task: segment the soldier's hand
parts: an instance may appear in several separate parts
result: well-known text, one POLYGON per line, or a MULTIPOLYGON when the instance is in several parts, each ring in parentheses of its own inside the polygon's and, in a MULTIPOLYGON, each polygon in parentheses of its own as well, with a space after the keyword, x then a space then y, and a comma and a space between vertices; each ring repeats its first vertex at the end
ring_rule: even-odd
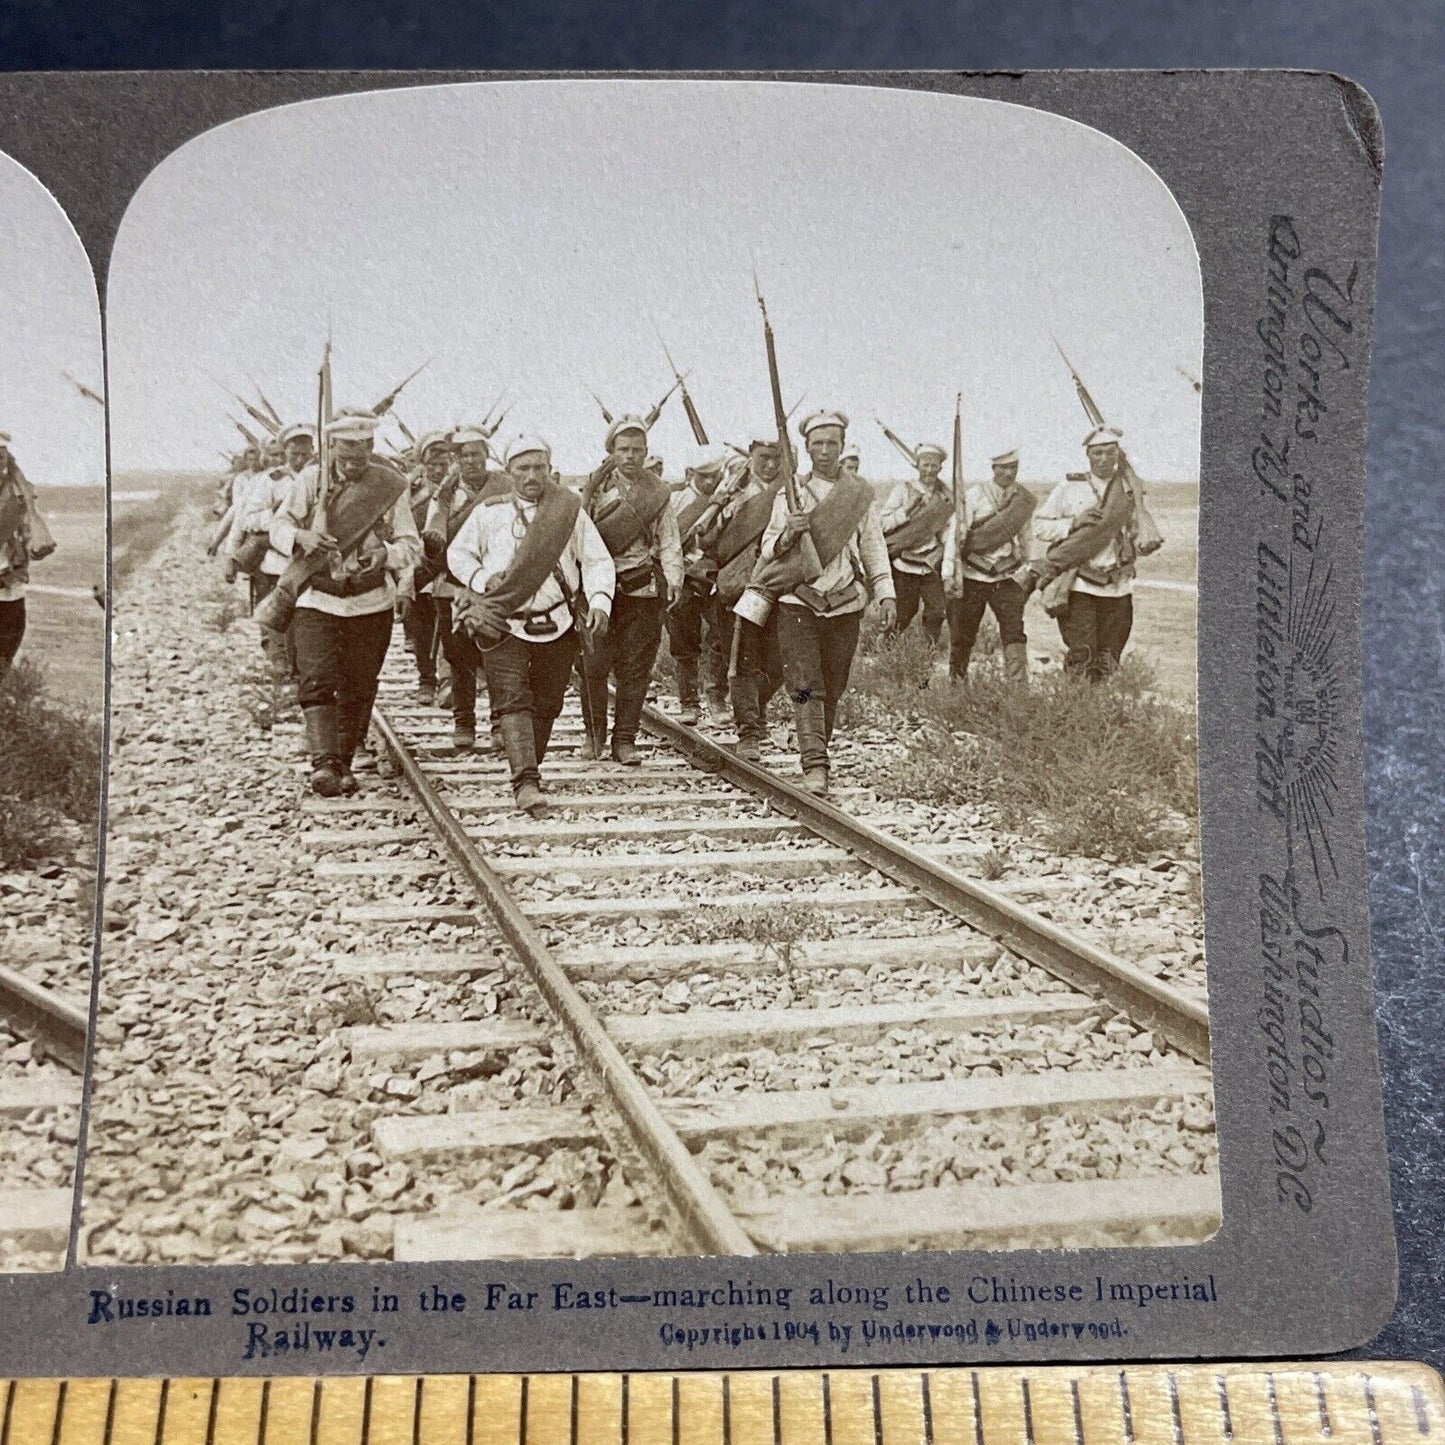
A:
POLYGON ((879 604, 881 624, 885 632, 891 632, 895 630, 897 623, 897 613, 896 602, 892 599, 882 599, 879 604))
POLYGON ((309 529, 301 529, 296 532, 295 545, 308 557, 320 551, 338 551, 338 545, 335 539, 327 533, 309 529))
POLYGON ((669 609, 675 607, 681 599, 683 588, 670 581, 665 582, 666 590, 666 604, 669 609))
POLYGON ((401 596, 397 599, 395 611, 397 620, 404 625, 409 621, 413 604, 413 599, 406 596, 401 596))
POLYGON ((588 614, 585 625, 592 640, 600 643, 607 635, 610 624, 610 616, 607 611, 599 607, 593 605, 588 614))

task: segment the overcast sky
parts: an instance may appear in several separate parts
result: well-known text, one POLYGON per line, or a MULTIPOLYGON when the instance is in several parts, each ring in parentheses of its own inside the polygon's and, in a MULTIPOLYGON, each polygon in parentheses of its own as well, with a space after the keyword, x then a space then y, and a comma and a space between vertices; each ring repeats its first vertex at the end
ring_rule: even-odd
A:
MULTIPOLYGON (((875 413, 908 440, 949 442, 955 392, 963 391, 966 474, 984 474, 990 453, 1020 446, 1025 477, 1048 477, 1082 465, 1083 413, 1049 336, 1055 331, 1146 477, 1194 480, 1199 466, 1199 398, 1178 368, 1199 376, 1203 308, 1196 252, 1185 220, 1162 182, 1130 152, 1102 134, 1049 114, 990 101, 858 87, 756 82, 547 81, 443 86, 307 102, 231 122, 185 145, 149 176, 124 218, 111 263, 109 331, 115 468, 213 467, 238 440, 213 377, 244 391, 254 377, 289 421, 314 416, 315 367, 330 318, 337 404, 373 404, 420 361, 435 358, 396 406, 414 432, 478 417, 501 391, 514 403, 503 433, 541 432, 564 472, 596 465, 603 429, 589 387, 613 410, 646 410, 671 381, 653 318, 682 368, 712 441, 741 440, 772 417, 760 324, 749 271, 755 255, 777 334, 784 395, 848 411, 867 475, 897 475, 903 466, 873 420, 875 413)), ((652 437, 672 476, 695 451, 690 430, 674 399, 652 437)))
POLYGON ((100 406, 84 399, 62 373, 66 370, 99 393, 102 383, 100 318, 93 273, 83 247, 58 203, 33 175, 8 156, 0 152, 0 429, 12 433, 14 452, 28 478, 38 486, 61 484, 103 485, 105 474, 104 414, 100 406))

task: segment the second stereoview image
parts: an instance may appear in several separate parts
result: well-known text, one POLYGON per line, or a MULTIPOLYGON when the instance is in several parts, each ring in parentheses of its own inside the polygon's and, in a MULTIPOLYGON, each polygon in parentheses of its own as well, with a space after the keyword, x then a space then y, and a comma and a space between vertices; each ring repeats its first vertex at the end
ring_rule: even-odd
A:
POLYGON ((308 102, 220 126, 168 157, 140 188, 119 230, 108 286, 116 603, 101 1007, 79 1251, 89 1265, 1162 1245, 1204 1241, 1220 1225, 1198 834, 1195 649, 1202 297, 1191 231, 1166 186, 1132 153, 1101 133, 1026 106, 856 86, 561 81, 443 86, 308 102))

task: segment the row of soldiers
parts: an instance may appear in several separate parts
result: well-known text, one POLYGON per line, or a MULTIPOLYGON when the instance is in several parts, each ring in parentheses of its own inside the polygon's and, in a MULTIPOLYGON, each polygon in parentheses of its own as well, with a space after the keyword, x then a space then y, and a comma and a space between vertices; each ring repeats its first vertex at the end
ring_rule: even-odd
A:
POLYGON ((888 632, 920 624, 935 641, 948 621, 951 675, 964 679, 984 611, 997 617, 1006 678, 1027 682, 1026 600, 1037 586, 1060 625, 1069 670, 1098 681, 1116 667, 1131 630, 1134 558, 1159 543, 1116 429, 1095 426, 1084 441, 1089 470, 1070 474, 1037 509, 1013 451, 993 457, 990 478, 967 487, 961 508, 942 478, 947 451, 930 443, 915 448, 916 474, 878 503, 847 444, 849 417, 835 409, 812 412, 797 428, 809 465, 789 488, 783 438, 762 431, 743 448, 698 456, 675 492, 649 451, 647 417, 620 415, 606 426, 603 461, 578 489, 563 484, 545 439, 518 436, 498 454, 483 424, 417 437, 408 476, 375 451, 376 415, 350 407, 325 424, 330 473, 323 481, 306 426, 278 430, 279 462, 261 456, 233 479, 227 514, 211 545, 248 576, 274 677, 294 690, 305 720, 314 791, 327 797, 355 793, 354 759, 366 736, 379 673, 399 618, 416 659, 420 700, 437 701, 439 649, 448 664, 456 751, 476 746, 478 677, 484 678, 494 745, 507 755, 517 806, 531 814, 546 808, 539 766, 575 673, 587 733, 581 756, 638 766, 636 739, 664 629, 668 634, 683 722, 731 712, 740 757, 757 764, 768 736, 768 703, 786 686, 806 789, 827 796, 831 739, 870 599, 888 632))

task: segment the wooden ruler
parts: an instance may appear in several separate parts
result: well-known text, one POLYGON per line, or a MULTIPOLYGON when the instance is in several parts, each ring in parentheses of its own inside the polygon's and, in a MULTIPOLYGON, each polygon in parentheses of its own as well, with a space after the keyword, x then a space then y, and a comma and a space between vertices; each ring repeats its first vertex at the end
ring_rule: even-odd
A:
POLYGON ((1445 1393, 1439 1376, 1422 1364, 1352 1363, 983 1368, 654 1374, 417 1376, 244 1379, 0 1380, 0 1445, 1189 1445, 1193 1441, 1245 1445, 1425 1445, 1445 1445, 1445 1393))

